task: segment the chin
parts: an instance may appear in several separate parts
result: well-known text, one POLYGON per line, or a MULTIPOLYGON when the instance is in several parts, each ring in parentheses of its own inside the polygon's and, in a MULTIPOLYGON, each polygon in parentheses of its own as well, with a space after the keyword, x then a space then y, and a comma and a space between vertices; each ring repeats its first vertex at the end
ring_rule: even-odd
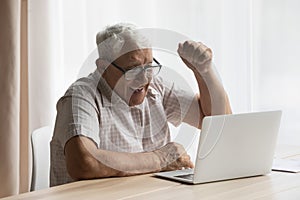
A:
POLYGON ((138 96, 138 97, 134 95, 133 94, 129 102, 129 106, 135 106, 140 104, 143 103, 143 102, 145 98, 145 96, 141 97, 142 96, 138 96))
POLYGON ((148 88, 148 86, 144 88, 142 92, 138 93, 133 93, 131 97, 129 102, 129 106, 135 106, 140 104, 143 103, 144 100, 147 94, 148 88))
POLYGON ((132 106, 130 107, 140 105, 143 101, 144 99, 140 101, 131 101, 129 102, 129 106, 132 106))

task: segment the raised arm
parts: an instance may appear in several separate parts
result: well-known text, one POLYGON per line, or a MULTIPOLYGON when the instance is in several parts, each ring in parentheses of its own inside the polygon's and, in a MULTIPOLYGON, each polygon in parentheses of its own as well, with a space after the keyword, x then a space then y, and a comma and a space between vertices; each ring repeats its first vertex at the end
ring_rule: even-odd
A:
POLYGON ((98 149, 95 143, 90 139, 84 136, 72 137, 65 145, 65 152, 67 168, 69 175, 75 180, 87 179, 118 176, 127 176, 168 170, 172 170, 184 168, 192 168, 193 166, 189 156, 186 153, 184 149, 180 144, 174 143, 169 143, 165 146, 152 152, 130 153, 109 151, 98 149))
POLYGON ((218 78, 213 68, 212 63, 212 53, 211 49, 207 47, 203 44, 199 42, 187 41, 182 44, 180 43, 178 48, 178 52, 181 58, 188 68, 192 70, 194 74, 198 84, 199 92, 198 98, 200 114, 199 124, 199 128, 201 128, 203 117, 213 115, 228 114, 232 113, 229 101, 227 94, 224 89, 222 84, 218 78), (201 95, 199 94, 201 90, 201 95))

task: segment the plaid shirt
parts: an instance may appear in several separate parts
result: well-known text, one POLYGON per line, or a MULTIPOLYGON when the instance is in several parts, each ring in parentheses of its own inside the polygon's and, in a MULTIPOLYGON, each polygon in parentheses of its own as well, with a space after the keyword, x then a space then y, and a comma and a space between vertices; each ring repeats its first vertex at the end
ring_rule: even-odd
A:
MULTIPOLYGON (((183 121, 192 101, 195 101, 195 94, 191 91, 182 90, 175 88, 174 84, 166 83, 162 78, 158 77, 153 79, 150 84, 147 95, 142 104, 131 107, 115 93, 101 77, 97 70, 85 78, 80 79, 73 83, 62 98, 57 102, 57 114, 54 134, 51 143, 51 160, 50 185, 52 186, 72 182, 72 178, 68 175, 64 153, 64 147, 67 141, 72 137, 79 135, 85 136, 93 140, 99 149, 122 152, 139 152, 152 151, 161 147, 170 141, 170 134, 168 121, 177 127, 183 121)), ((195 123, 199 120, 195 119, 195 123)), ((196 126, 198 124, 190 124, 196 126)))

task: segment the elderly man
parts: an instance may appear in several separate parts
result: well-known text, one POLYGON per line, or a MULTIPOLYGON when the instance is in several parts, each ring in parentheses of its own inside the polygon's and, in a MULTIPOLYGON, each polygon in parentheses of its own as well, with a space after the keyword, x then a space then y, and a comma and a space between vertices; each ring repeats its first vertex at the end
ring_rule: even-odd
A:
POLYGON ((135 26, 128 24, 117 24, 109 27, 97 34, 97 41, 99 57, 96 62, 98 68, 92 74, 73 83, 62 98, 57 102, 57 115, 54 134, 51 144, 51 186, 62 184, 78 180, 106 177, 125 176, 186 168, 193 168, 193 164, 182 145, 170 141, 169 122, 177 126, 184 122, 200 129, 203 117, 211 115, 232 113, 227 95, 212 68, 212 51, 201 43, 186 41, 178 45, 178 53, 188 68, 192 70, 197 81, 201 95, 180 89, 173 83, 166 82, 159 74, 162 65, 153 57, 151 48, 145 38, 139 34, 135 26))

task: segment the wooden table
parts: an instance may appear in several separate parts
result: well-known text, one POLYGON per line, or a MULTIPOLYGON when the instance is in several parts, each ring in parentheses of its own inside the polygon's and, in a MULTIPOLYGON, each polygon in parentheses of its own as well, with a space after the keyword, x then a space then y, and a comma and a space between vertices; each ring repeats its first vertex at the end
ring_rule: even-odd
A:
MULTIPOLYGON (((251 199, 267 199, 300 200, 300 173, 273 172, 268 175, 217 182, 195 185, 189 185, 157 178, 150 174, 137 176, 118 178, 112 178, 81 181, 54 187, 46 189, 5 198, 3 199, 54 199, 63 200, 70 199, 74 200, 79 199, 139 199, 170 199, 174 200, 179 199, 183 200, 196 199, 214 199, 218 200, 251 199)), ((295 156, 299 156, 300 147, 290 146, 281 148, 277 151, 276 156, 281 158, 295 156)))

